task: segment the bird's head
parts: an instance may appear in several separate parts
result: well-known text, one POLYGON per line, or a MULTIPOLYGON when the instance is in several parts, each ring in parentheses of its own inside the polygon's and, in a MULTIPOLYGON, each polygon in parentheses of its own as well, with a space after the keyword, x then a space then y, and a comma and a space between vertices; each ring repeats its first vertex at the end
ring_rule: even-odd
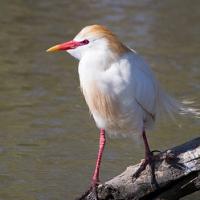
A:
POLYGON ((76 58, 81 59, 82 56, 87 52, 96 51, 98 50, 111 51, 113 54, 120 55, 129 50, 126 46, 124 46, 112 32, 105 27, 100 25, 89 25, 91 26, 87 26, 80 31, 75 37, 73 40, 56 45, 48 49, 47 48, 47 52, 62 51, 66 51, 76 58))

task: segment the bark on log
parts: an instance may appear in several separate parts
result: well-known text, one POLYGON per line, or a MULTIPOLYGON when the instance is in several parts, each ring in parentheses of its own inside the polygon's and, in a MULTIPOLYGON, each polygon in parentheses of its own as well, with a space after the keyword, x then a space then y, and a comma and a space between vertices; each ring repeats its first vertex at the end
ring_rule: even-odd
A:
MULTIPOLYGON (((153 199, 158 200, 175 200, 199 190, 200 188, 200 137, 179 146, 173 148, 164 152, 160 153, 156 155, 155 166, 156 185, 152 185, 150 173, 149 166, 144 170, 136 180, 133 180, 132 176, 139 166, 139 164, 133 166, 129 166, 123 173, 104 183, 98 186, 97 191, 98 196, 99 200, 149 200, 153 199)), ((94 198, 92 192, 85 197, 85 200, 93 200, 94 198)))

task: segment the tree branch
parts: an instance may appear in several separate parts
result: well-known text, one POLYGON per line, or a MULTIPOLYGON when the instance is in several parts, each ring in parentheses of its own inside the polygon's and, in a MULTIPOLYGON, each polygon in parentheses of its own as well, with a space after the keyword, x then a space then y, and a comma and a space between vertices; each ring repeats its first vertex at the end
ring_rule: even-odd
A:
MULTIPOLYGON (((152 185, 150 173, 149 166, 144 170, 136 180, 133 180, 132 176, 139 166, 140 164, 130 166, 121 174, 108 181, 101 185, 99 185, 97 191, 99 200, 148 200, 152 199, 159 200, 175 200, 199 190, 200 188, 200 137, 188 142, 182 145, 178 146, 166 151, 159 154, 155 156, 155 167, 156 185, 152 185)), ((86 196, 84 200, 92 200, 94 195, 91 193, 86 196)))

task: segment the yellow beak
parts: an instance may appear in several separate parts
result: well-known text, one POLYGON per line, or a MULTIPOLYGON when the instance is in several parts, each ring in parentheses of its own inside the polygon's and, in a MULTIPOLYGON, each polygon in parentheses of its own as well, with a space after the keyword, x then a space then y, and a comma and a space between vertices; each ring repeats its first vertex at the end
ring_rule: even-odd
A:
POLYGON ((60 50, 60 46, 58 45, 54 45, 56 46, 50 47, 50 48, 45 51, 47 52, 52 52, 59 51, 60 50))
POLYGON ((56 45, 46 50, 48 52, 63 51, 64 51, 76 48, 77 47, 83 45, 82 42, 79 42, 71 40, 71 41, 66 42, 59 44, 56 45))

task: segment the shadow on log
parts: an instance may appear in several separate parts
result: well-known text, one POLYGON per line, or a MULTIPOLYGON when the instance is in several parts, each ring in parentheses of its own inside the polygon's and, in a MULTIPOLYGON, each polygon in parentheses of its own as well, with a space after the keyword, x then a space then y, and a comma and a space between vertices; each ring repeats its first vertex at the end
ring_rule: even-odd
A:
MULTIPOLYGON (((153 199, 158 200, 175 200, 199 190, 200 188, 200 138, 197 138, 182 145, 178 146, 166 151, 159 154, 155 156, 155 167, 156 185, 151 185, 151 178, 149 169, 149 165, 136 180, 133 180, 132 176, 139 166, 140 164, 130 166, 121 174, 108 181, 103 184, 99 185, 97 191, 99 200, 149 200, 153 199)), ((91 192, 84 200, 93 200, 93 194, 91 192)))

